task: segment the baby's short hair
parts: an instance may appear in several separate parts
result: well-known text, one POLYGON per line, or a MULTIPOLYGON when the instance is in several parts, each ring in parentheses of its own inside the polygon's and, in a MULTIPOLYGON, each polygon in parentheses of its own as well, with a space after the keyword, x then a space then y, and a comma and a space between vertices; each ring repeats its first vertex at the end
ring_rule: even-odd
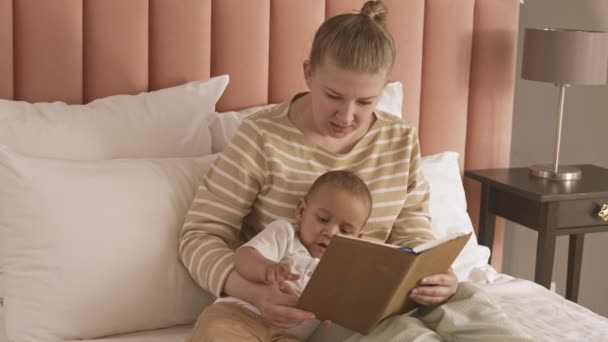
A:
POLYGON ((368 203, 371 214, 372 202, 372 196, 366 184, 362 179, 352 172, 344 170, 336 170, 332 171, 329 171, 323 174, 314 181, 307 193, 306 198, 310 197, 324 185, 332 185, 347 190, 357 197, 364 200, 368 203))

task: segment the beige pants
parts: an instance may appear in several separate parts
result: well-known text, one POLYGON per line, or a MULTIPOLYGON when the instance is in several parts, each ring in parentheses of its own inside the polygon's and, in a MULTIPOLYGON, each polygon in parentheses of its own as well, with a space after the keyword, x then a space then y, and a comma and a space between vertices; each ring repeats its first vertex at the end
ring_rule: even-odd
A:
POLYGON ((236 303, 226 303, 220 302, 209 306, 202 312, 197 321, 190 337, 189 342, 222 342, 243 341, 247 342, 251 341, 260 342, 300 342, 300 339, 287 333, 274 328, 263 320, 262 317, 256 314, 236 303))

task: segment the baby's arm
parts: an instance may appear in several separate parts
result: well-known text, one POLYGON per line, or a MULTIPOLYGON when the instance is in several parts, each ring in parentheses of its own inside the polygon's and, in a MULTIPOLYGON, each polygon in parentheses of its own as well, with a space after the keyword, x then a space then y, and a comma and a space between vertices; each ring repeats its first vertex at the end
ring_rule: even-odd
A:
POLYGON ((286 263, 278 263, 266 258, 259 252, 254 247, 244 246, 237 250, 235 261, 235 270, 244 278, 252 282, 265 283, 281 283, 287 280, 296 280, 300 276, 290 273, 290 265, 286 263))
POLYGON ((235 269, 238 274, 249 281, 268 284, 277 282, 281 283, 287 280, 295 280, 300 277, 291 273, 289 264, 280 262, 289 252, 292 248, 295 237, 295 233, 293 227, 286 221, 278 220, 270 223, 268 226, 237 250, 235 260, 235 269))

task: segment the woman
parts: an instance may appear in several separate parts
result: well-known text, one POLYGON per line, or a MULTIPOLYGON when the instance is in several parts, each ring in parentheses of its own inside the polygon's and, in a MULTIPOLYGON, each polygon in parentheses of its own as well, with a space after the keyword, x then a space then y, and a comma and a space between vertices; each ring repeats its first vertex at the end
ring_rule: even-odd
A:
MULTIPOLYGON (((180 253, 184 263, 197 283, 217 296, 228 295, 239 298, 254 305, 269 324, 286 329, 313 318, 314 314, 294 308, 298 297, 280 291, 279 287, 246 281, 233 270, 234 248, 253 236, 273 220, 282 219, 293 222, 296 203, 320 174, 333 169, 345 169, 353 172, 365 181, 373 196, 373 210, 364 231, 364 236, 395 244, 414 246, 433 238, 428 211, 429 191, 420 168, 420 150, 415 129, 398 118, 374 109, 379 100, 394 62, 395 52, 393 41, 385 27, 386 8, 380 1, 367 1, 358 14, 344 14, 330 18, 323 23, 315 35, 309 59, 303 63, 304 76, 309 90, 269 110, 256 114, 244 121, 230 145, 225 149, 204 179, 194 201, 181 234, 180 253)), ((459 281, 452 272, 426 277, 411 295, 415 301, 425 306, 443 303, 456 293, 459 281)))

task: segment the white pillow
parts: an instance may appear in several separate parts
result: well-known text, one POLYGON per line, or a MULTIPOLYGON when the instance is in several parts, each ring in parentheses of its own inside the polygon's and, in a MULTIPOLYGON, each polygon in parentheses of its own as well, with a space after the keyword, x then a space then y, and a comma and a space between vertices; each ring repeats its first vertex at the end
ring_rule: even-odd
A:
POLYGON ((222 151, 229 143, 232 137, 237 131, 243 119, 251 115, 260 111, 269 109, 277 105, 275 104, 269 104, 267 105, 249 107, 239 111, 216 113, 210 121, 210 128, 212 140, 212 153, 217 153, 222 151))
POLYGON ((376 108, 383 111, 397 116, 402 118, 403 92, 402 82, 393 82, 387 84, 384 89, 382 96, 379 102, 377 103, 376 108))
POLYGON ((215 159, 215 155, 198 158, 136 159, 120 159, 97 161, 74 161, 27 157, 0 146, 0 179, 4 180, 0 192, 0 232, 7 244, 5 263, 6 291, 4 301, 7 333, 10 341, 57 341, 92 338, 141 330, 155 329, 193 322, 204 306, 212 301, 212 297, 195 284, 180 260, 178 253, 178 235, 200 180, 215 159))
MULTIPOLYGON (((204 81, 197 81, 174 87, 137 95, 118 95, 96 100, 86 105, 69 105, 61 102, 32 104, 25 102, 0 100, 0 143, 25 155, 66 159, 89 160, 135 157, 190 157, 210 154, 212 150, 209 120, 213 117, 215 106, 228 84, 229 76, 223 75, 204 81)), ((2 284, 2 259, 3 249, 0 243, 0 300, 3 296, 2 284)))
POLYGON ((438 238, 454 232, 473 232, 473 234, 465 247, 452 266, 454 272, 461 281, 467 279, 472 269, 476 267, 480 267, 487 264, 490 252, 487 247, 478 245, 470 218, 467 212, 467 206, 466 199, 458 163, 459 156, 457 152, 444 152, 438 154, 422 157, 421 165, 423 173, 430 186, 430 213, 432 218, 431 227, 434 233, 438 238))
MULTIPOLYGON (((458 163, 459 156, 457 152, 444 152, 434 155, 423 157, 421 163, 424 175, 429 183, 431 196, 430 200, 431 228, 437 237, 442 237, 453 232, 473 232, 472 236, 465 247, 452 266, 454 272, 460 280, 468 279, 469 275, 473 269, 487 264, 490 254, 488 247, 478 245, 473 226, 468 215, 466 199, 458 163)), ((401 118, 403 99, 403 91, 401 82, 394 82, 386 85, 381 99, 376 108, 397 116, 401 118)))
POLYGON ((224 75, 205 81, 192 82, 181 86, 135 95, 118 95, 96 100, 86 105, 68 105, 62 102, 32 104, 23 102, 0 100, 0 143, 26 155, 67 159, 88 160, 135 157, 187 157, 211 154, 211 145, 208 119, 229 81, 228 76, 224 75))

